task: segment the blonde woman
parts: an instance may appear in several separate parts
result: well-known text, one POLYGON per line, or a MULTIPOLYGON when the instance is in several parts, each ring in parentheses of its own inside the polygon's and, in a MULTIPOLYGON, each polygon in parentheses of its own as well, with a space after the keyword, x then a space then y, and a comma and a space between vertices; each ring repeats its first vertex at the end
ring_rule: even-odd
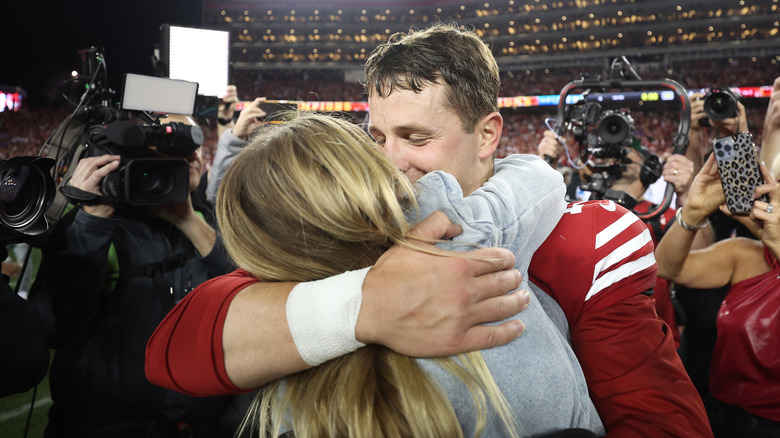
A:
MULTIPOLYGON (((604 431, 589 398, 581 371, 563 337, 535 301, 523 315, 527 330, 517 341, 503 347, 446 358, 415 359, 374 344, 266 386, 248 413, 248 428, 270 430, 272 436, 291 428, 297 437, 342 436, 398 437, 511 436, 539 435, 570 428, 586 428, 587 437, 604 431)), ((267 127, 234 161, 220 188, 216 207, 225 244, 232 259, 243 268, 232 275, 232 280, 220 280, 223 287, 240 289, 256 281, 309 281, 371 266, 392 244, 417 245, 409 236, 410 220, 416 220, 416 191, 400 171, 387 160, 360 128, 346 121, 320 115, 302 115, 289 123, 267 127)), ((494 182, 521 173, 544 202, 527 202, 529 211, 561 217, 563 184, 558 173, 534 171, 538 158, 530 156, 499 161, 494 182)), ((544 220, 509 202, 513 195, 477 191, 466 199, 501 197, 501 206, 510 210, 512 229, 528 231, 530 244, 522 244, 523 251, 533 251, 546 237, 556 220, 544 220)), ((432 172, 435 185, 448 181, 446 173, 432 172)), ((466 236, 490 230, 477 227, 467 230, 466 236)), ((499 230, 508 224, 485 225, 499 230)), ((425 190, 425 181, 420 181, 418 189, 425 190)))

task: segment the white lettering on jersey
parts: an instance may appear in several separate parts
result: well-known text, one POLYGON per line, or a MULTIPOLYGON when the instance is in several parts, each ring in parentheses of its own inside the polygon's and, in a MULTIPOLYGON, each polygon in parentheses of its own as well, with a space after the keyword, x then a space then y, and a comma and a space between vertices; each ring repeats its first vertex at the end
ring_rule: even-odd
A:
POLYGON ((571 203, 568 207, 564 212, 565 213, 576 214, 581 214, 583 209, 582 204, 586 201, 581 201, 579 202, 571 203))
POLYGON ((608 211, 615 211, 616 209, 616 205, 613 201, 609 200, 605 200, 607 201, 603 201, 599 202, 599 205, 603 208, 608 211))

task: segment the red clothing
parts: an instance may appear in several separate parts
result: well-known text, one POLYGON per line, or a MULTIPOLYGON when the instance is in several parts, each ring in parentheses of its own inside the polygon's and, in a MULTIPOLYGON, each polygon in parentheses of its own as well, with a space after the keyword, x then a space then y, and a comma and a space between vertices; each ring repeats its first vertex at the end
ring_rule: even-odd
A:
POLYGON ((551 295, 563 309, 569 322, 573 348, 583 368, 592 398, 610 436, 630 437, 689 437, 712 436, 703 404, 688 376, 677 353, 669 327, 657 316, 652 299, 643 293, 654 287, 657 269, 653 254, 654 248, 648 228, 633 214, 609 200, 571 203, 561 220, 545 242, 534 255, 529 270, 530 280, 551 295))
MULTIPOLYGON (((635 215, 607 200, 571 204, 558 225, 532 259, 530 279, 560 303, 569 322, 573 347, 583 368, 593 400, 610 435, 624 437, 712 437, 702 402, 683 368, 667 326, 656 315, 651 297, 642 294, 653 286, 657 270, 649 231, 635 215)), ((152 383, 193 395, 223 395, 244 392, 229 381, 225 370, 222 349, 222 328, 230 301, 239 290, 257 281, 242 269, 231 274, 215 278, 200 285, 177 305, 155 331, 147 346, 146 373, 152 383)))
POLYGON ((231 273, 214 278, 202 283, 176 305, 157 327, 147 344, 145 363, 145 373, 151 383, 192 396, 226 395, 250 392, 234 385, 228 377, 225 366, 222 345, 222 335, 224 324, 229 306, 234 296, 245 287, 258 281, 241 268, 231 273))
POLYGON ((733 284, 721 306, 717 318, 717 340, 713 353, 710 372, 710 391, 714 397, 727 404, 738 406, 755 415, 780 423, 780 349, 776 340, 780 332, 780 318, 777 313, 780 302, 780 265, 770 250, 765 248, 764 255, 772 269, 767 273, 733 284))
MULTIPOLYGON (((656 280, 653 297, 655 301, 655 307, 659 317, 664 320, 671 329, 676 348, 680 347, 680 334, 676 317, 671 297, 671 289, 672 283, 665 279, 659 277, 656 280)), ((676 209, 669 208, 655 220, 655 224, 649 223, 645 223, 650 231, 654 245, 657 246, 666 229, 674 223, 675 219, 676 209)), ((648 201, 641 201, 634 207, 634 211, 645 213, 656 206, 648 201)))

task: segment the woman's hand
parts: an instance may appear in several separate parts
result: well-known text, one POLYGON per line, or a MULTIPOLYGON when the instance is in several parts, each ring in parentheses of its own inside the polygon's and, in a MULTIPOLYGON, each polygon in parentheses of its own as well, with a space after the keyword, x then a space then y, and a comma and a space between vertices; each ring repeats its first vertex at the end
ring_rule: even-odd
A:
POLYGON ((775 253, 776 257, 780 252, 780 184, 773 180, 769 171, 766 166, 762 162, 761 169, 764 180, 768 182, 759 186, 755 189, 753 208, 749 217, 736 218, 769 248, 775 253), (769 196, 769 202, 758 199, 765 195, 769 196))
POLYGON ((696 176, 691 184, 686 202, 684 207, 683 218, 687 223, 694 224, 698 224, 702 222, 722 206, 722 210, 728 214, 728 212, 725 208, 725 198, 714 154, 711 154, 700 171, 696 176))

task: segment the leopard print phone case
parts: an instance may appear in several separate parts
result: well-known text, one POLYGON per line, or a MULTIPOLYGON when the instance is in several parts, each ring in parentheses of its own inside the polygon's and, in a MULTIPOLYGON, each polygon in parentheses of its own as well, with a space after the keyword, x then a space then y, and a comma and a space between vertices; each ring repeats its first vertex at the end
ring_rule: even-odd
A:
MULTIPOLYGON (((745 132, 712 140, 713 148, 726 200, 726 204, 731 214, 749 214, 753 205, 753 196, 755 188, 763 182, 758 162, 758 154, 752 134, 745 132)), ((765 195, 760 199, 764 200, 768 199, 765 195)))

